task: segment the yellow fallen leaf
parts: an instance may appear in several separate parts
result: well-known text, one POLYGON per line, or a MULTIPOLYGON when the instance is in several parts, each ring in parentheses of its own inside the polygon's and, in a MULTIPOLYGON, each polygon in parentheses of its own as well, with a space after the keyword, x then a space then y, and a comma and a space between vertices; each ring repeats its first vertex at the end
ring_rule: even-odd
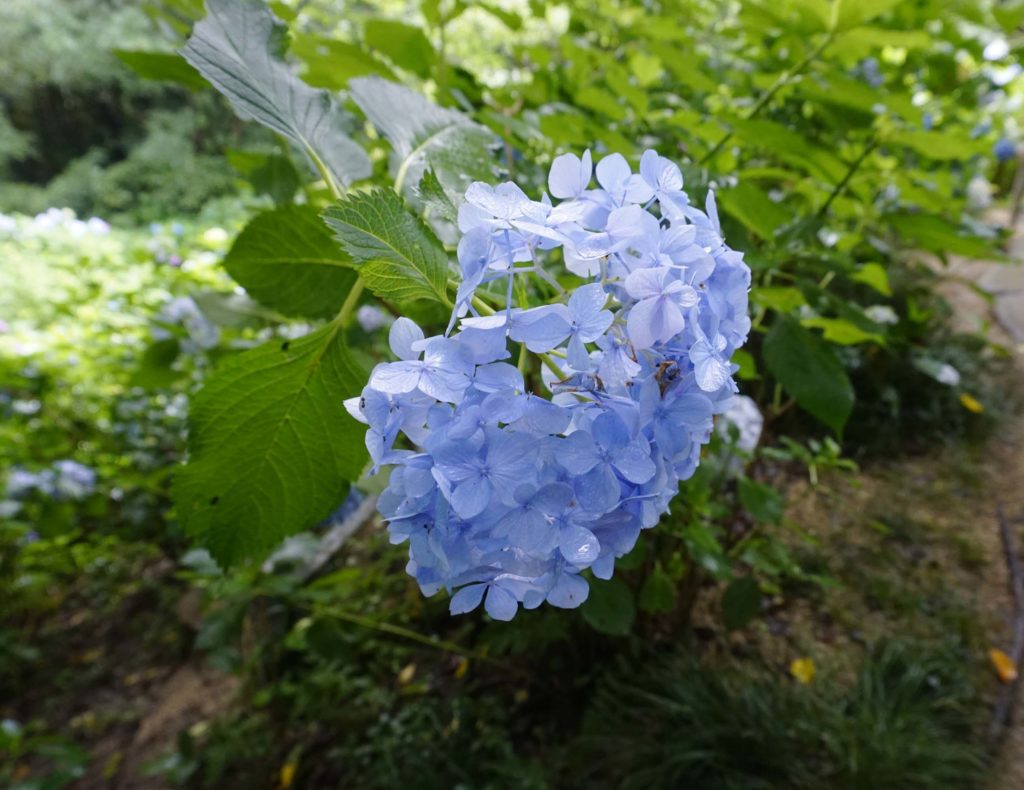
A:
POLYGON ((412 680, 416 672, 416 666, 414 663, 410 663, 403 668, 399 673, 397 677, 398 683, 401 685, 406 685, 412 680))
POLYGON ((463 656, 460 660, 455 670, 454 675, 455 679, 462 679, 467 674, 469 667, 469 660, 463 656))
POLYGON ((959 400, 962 406, 973 413, 979 414, 984 412, 984 406, 978 400, 968 393, 963 393, 959 396, 959 400))
POLYGON ((802 684, 808 684, 814 679, 816 672, 816 667, 812 658, 804 657, 792 661, 790 665, 790 671, 794 678, 802 684))
POLYGON ((296 763, 290 761, 283 764, 280 769, 279 776, 279 782, 278 787, 282 790, 286 790, 291 787, 294 780, 297 768, 296 763))
POLYGON ((989 657, 995 669, 1000 681, 1004 683, 1010 683, 1016 680, 1018 676, 1018 670, 1016 665, 1010 657, 1004 652, 998 649, 993 648, 988 651, 989 657))

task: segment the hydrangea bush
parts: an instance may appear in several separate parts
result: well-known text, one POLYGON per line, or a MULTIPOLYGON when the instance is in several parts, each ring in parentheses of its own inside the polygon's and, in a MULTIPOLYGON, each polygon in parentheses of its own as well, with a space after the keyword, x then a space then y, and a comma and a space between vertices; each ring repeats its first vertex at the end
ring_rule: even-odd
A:
POLYGON ((408 318, 399 318, 390 330, 390 346, 398 360, 377 365, 361 395, 346 402, 351 414, 368 425, 366 443, 375 471, 382 465, 394 465, 379 505, 393 543, 409 542, 409 570, 425 595, 455 589, 449 608, 454 615, 483 606, 494 619, 512 620, 520 604, 531 610, 545 601, 562 608, 578 607, 589 595, 584 570, 603 580, 612 576, 616 559, 632 549, 642 529, 654 527, 684 480, 693 475, 712 430, 713 415, 723 411, 736 390, 730 358, 751 330, 746 308, 751 275, 740 254, 724 244, 712 191, 704 211, 690 204, 678 166, 648 149, 634 174, 621 154, 607 156, 594 169, 590 152, 563 155, 554 160, 548 179, 549 195, 533 201, 515 184, 472 183, 458 212, 460 284, 447 333, 429 338, 408 318), (533 276, 559 299, 534 307, 513 304, 517 278, 533 276), (530 370, 528 352, 540 358, 547 395, 529 391, 523 372, 530 370), (491 306, 477 294, 481 286, 496 281, 504 285, 504 304, 491 306), (566 294, 554 269, 562 265, 584 282, 566 294))

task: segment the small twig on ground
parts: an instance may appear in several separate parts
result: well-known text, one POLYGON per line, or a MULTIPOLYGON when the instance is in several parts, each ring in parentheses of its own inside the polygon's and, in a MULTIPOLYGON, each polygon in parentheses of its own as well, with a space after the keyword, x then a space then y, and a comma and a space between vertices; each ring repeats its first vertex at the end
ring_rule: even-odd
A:
MULTIPOLYGON (((997 503, 997 515, 1002 545, 1009 575, 1009 583, 1014 609, 1014 621, 1013 640, 1010 657, 1015 667, 1019 667, 1024 653, 1024 573, 1012 529, 1001 503, 997 503)), ((990 737, 1002 736, 1011 721, 1020 678, 1015 678, 1012 682, 1005 684, 1001 689, 994 708, 989 731, 990 737)))

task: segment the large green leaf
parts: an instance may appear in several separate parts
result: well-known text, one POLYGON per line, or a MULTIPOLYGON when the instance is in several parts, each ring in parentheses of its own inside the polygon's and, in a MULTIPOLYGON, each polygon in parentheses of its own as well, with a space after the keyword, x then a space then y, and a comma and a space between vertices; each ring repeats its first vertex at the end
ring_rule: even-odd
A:
POLYGON ((360 264, 359 271, 367 287, 380 297, 396 300, 431 299, 447 304, 448 259, 441 243, 430 229, 418 218, 406 210, 400 196, 390 189, 377 188, 368 192, 351 194, 327 209, 322 216, 347 252, 360 264))
POLYGON ((295 38, 291 48, 293 53, 300 58, 304 65, 303 79, 310 85, 335 90, 346 88, 350 79, 354 77, 373 74, 385 77, 394 77, 389 68, 381 61, 355 44, 306 33, 295 38))
POLYGON ((206 546, 220 563, 228 564, 269 551, 286 536, 318 523, 341 501, 349 481, 358 477, 366 461, 362 427, 346 413, 342 399, 358 394, 366 377, 347 350, 339 326, 332 324, 294 341, 274 341, 234 357, 220 368, 191 402, 189 462, 176 473, 174 495, 179 518, 187 532, 206 546))
POLYGON ((469 183, 478 180, 490 180, 494 174, 492 149, 496 141, 493 134, 461 113, 437 106, 415 91, 377 77, 353 78, 349 84, 352 98, 373 124, 390 143, 395 153, 396 188, 416 187, 427 167, 432 168, 445 190, 454 201, 459 202, 469 183))
POLYGON ((763 350, 765 364, 782 386, 802 408, 840 434, 852 410, 854 399, 854 392, 844 369, 827 343, 788 316, 780 316, 765 339, 763 350))
POLYGON ((791 218, 789 214, 780 204, 773 202, 765 192, 748 181, 717 193, 716 197, 720 206, 724 209, 725 213, 734 218, 763 239, 771 239, 777 229, 791 218))
POLYGON ((326 91, 313 89, 301 81, 283 60, 287 28, 260 0, 206 0, 207 16, 195 25, 193 32, 182 52, 184 58, 224 95, 242 118, 255 120, 289 139, 326 168, 335 181, 344 185, 371 175, 371 167, 366 153, 346 135, 348 116, 326 91))
POLYGON ((423 78, 429 76, 431 67, 436 59, 433 47, 421 29, 398 21, 379 19, 372 19, 366 23, 364 31, 364 40, 369 47, 382 53, 390 59, 395 65, 412 72, 423 78))
POLYGON ((171 52, 120 50, 114 50, 113 54, 122 62, 143 79, 175 83, 194 91, 203 89, 206 84, 202 77, 187 63, 175 53, 171 52))
POLYGON ((986 258, 993 260, 1003 258, 1002 254, 989 242, 976 236, 960 235, 958 224, 936 215, 917 213, 900 212, 887 215, 882 219, 893 228, 908 242, 940 255, 955 254, 970 257, 986 258))
POLYGON ((289 206, 261 213, 253 218, 237 238, 223 262, 229 274, 259 302, 284 314, 312 318, 331 317, 337 312, 357 278, 352 261, 337 245, 315 209, 308 206, 289 206))

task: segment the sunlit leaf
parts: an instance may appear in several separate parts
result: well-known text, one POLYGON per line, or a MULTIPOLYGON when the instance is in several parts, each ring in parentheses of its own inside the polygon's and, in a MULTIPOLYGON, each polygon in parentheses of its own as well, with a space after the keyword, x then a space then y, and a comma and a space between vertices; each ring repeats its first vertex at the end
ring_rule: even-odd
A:
POLYGON ((431 167, 445 190, 454 201, 460 202, 465 189, 474 180, 491 180, 494 174, 492 150, 495 140, 493 134, 461 113, 435 105, 416 91, 376 77, 361 77, 350 80, 350 90, 353 99, 371 122, 391 144, 395 154, 394 166, 396 189, 417 186, 426 167, 431 167))
POLYGON ((369 159, 363 150, 347 136, 348 115, 326 91, 311 88, 294 75, 283 59, 287 29, 260 0, 207 0, 207 16, 196 25, 181 55, 228 99, 241 118, 254 120, 289 139, 313 159, 322 163, 336 182, 343 185, 367 177, 371 171, 369 159))
POLYGON ((208 380, 191 405, 188 463, 176 472, 173 492, 179 519, 188 534, 202 543, 221 564, 229 564, 266 553, 285 537, 320 521, 342 500, 348 483, 359 475, 367 458, 362 439, 364 428, 349 416, 341 401, 358 393, 365 382, 365 372, 354 362, 338 325, 332 324, 294 341, 275 340, 230 359, 208 380))
POLYGON ((398 195, 393 190, 377 188, 369 192, 352 194, 328 208, 322 217, 346 251, 358 264, 360 274, 369 289, 381 297, 397 300, 430 299, 447 303, 448 260, 440 241, 420 219, 407 211, 398 195))
POLYGON ((176 53, 170 52, 125 50, 120 49, 112 51, 115 56, 142 78, 149 80, 179 84, 193 91, 205 89, 206 83, 202 76, 176 53))
POLYGON ((336 314, 357 279, 353 260, 340 249, 315 209, 308 206, 288 206, 259 214, 253 218, 237 238, 224 259, 224 265, 230 275, 259 302, 287 315, 315 318, 328 318, 336 314))

